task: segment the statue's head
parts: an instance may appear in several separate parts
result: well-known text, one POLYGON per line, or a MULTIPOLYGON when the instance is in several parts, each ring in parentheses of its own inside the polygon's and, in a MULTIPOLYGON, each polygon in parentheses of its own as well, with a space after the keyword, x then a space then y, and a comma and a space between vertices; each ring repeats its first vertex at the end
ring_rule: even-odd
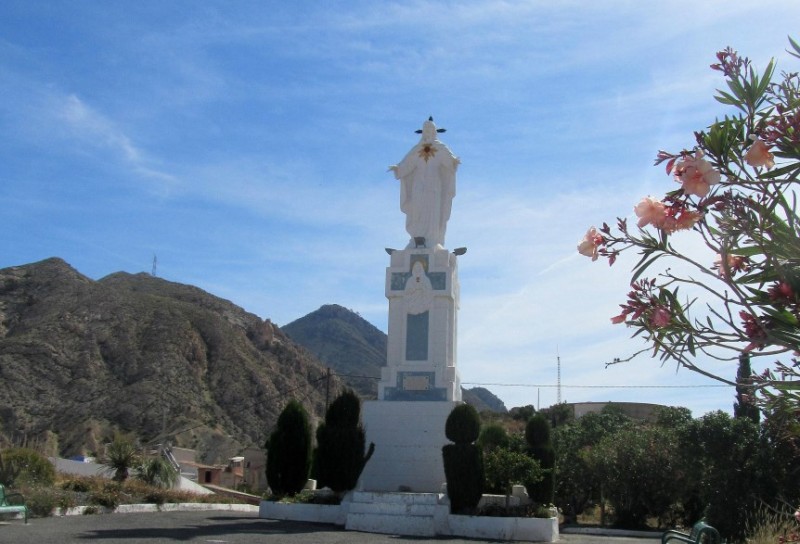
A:
POLYGON ((422 130, 416 130, 415 133, 422 134, 421 143, 430 143, 437 140, 437 133, 442 133, 447 131, 443 128, 437 129, 433 121, 433 117, 431 115, 428 120, 424 122, 422 130))
POLYGON ((422 130, 422 142, 434 142, 437 138, 437 129, 432 119, 429 119, 424 122, 422 130))

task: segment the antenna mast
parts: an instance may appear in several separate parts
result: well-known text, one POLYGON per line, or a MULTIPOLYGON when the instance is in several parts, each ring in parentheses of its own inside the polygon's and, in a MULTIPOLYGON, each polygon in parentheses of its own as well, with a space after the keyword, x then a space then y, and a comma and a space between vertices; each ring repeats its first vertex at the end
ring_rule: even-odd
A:
POLYGON ((157 256, 154 254, 153 258, 151 275, 154 277, 158 276, 157 275, 157 256))
POLYGON ((562 400, 561 391, 561 374, 560 355, 558 351, 558 346, 557 349, 557 404, 561 404, 562 400))

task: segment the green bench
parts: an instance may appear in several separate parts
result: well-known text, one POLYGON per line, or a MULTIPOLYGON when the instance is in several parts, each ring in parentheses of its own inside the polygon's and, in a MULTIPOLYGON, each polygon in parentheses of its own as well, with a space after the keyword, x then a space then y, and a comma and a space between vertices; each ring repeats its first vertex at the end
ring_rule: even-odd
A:
POLYGON ((676 530, 668 530, 662 536, 662 544, 665 544, 671 540, 676 540, 680 542, 695 544, 721 544, 722 540, 718 531, 713 527, 707 524, 703 521, 698 521, 692 528, 691 532, 687 534, 676 530))
POLYGON ((25 522, 27 525, 27 520, 28 510, 24 503, 24 499, 22 495, 18 493, 14 493, 6 494, 4 485, 0 484, 0 514, 9 514, 13 513, 16 514, 23 513, 25 522), (19 497, 23 504, 12 504, 8 502, 9 497, 19 497))

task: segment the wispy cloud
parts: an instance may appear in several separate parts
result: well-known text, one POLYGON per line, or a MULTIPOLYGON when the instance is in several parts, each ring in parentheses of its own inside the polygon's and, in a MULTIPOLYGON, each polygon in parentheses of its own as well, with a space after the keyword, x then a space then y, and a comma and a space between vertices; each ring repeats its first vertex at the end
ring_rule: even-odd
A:
POLYGON ((81 144, 84 149, 91 149, 108 152, 132 168, 136 174, 162 183, 173 184, 179 181, 172 175, 149 166, 146 156, 113 121, 90 107, 76 95, 71 94, 67 96, 54 96, 54 106, 55 120, 61 122, 72 142, 81 144))
MULTIPOLYGON (((406 241, 396 181, 385 170, 417 141, 413 131, 429 114, 449 130, 443 138, 463 160, 446 242, 470 249, 460 261, 462 307, 459 319, 459 361, 465 382, 545 383, 554 381, 556 350, 562 355, 565 383, 652 383, 690 378, 651 360, 605 369, 602 363, 635 350, 641 344, 609 322, 626 292, 630 263, 621 260, 612 268, 577 257, 574 247, 588 226, 628 215, 638 198, 671 189, 673 181, 651 162, 656 150, 692 146, 692 133, 725 109, 710 97, 720 82, 708 68, 716 50, 730 44, 763 65, 771 54, 781 56, 790 22, 800 18, 800 4, 771 0, 757 4, 677 0, 666 3, 520 0, 375 2, 358 0, 330 5, 304 1, 263 7, 257 3, 142 5, 123 10, 113 4, 90 9, 20 4, 9 18, 0 18, 0 117, 3 202, 10 212, 1 255, 10 261, 58 251, 82 271, 96 277, 123 268, 145 269, 156 252, 164 276, 203 287, 282 324, 327 303, 343 303, 385 330, 387 311, 383 290, 387 246, 401 247, 406 241)), ((498 389, 508 404, 532 403, 533 389, 498 389)), ((638 392, 570 392, 570 400, 635 397, 638 392)))

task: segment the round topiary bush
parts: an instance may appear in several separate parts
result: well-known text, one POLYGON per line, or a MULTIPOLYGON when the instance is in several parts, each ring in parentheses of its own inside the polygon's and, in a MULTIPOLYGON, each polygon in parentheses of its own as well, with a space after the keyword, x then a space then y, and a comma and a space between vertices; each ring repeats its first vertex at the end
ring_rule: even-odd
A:
POLYGON ((473 406, 466 404, 461 404, 453 409, 446 421, 445 432, 447 438, 456 444, 471 444, 478 439, 480 431, 480 416, 473 406))
POLYGON ((475 509, 482 496, 485 478, 484 471, 482 449, 473 443, 478 439, 480 428, 480 418, 475 408, 465 403, 454 408, 447 419, 445 427, 445 434, 454 444, 445 445, 442 451, 448 496, 450 500, 451 513, 469 513, 475 509))
POLYGON ((331 403, 326 412, 325 419, 326 425, 332 426, 349 427, 357 427, 360 422, 361 401, 355 393, 351 390, 346 390, 331 403))
POLYGON ((525 432, 525 437, 526 441, 531 448, 547 444, 549 446, 550 442, 551 427, 547 419, 542 414, 536 414, 529 419, 526 425, 525 432))

